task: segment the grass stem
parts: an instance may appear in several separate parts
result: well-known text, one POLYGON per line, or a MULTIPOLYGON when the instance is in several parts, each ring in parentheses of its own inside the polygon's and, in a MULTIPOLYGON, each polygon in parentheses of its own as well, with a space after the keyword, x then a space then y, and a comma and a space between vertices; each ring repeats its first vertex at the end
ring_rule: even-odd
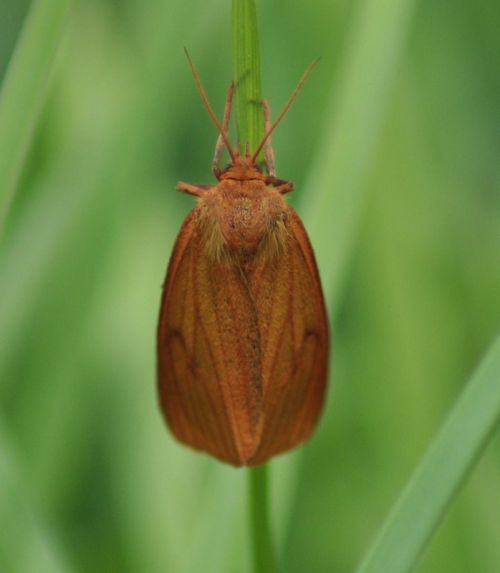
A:
POLYGON ((264 465, 248 470, 248 484, 249 506, 250 523, 252 543, 252 549, 253 569, 254 573, 273 573, 275 570, 275 563, 271 537, 269 509, 269 470, 268 466, 264 465))
MULTIPOLYGON (((233 79, 236 87, 235 94, 235 112, 237 132, 237 139, 242 148, 248 143, 250 150, 255 150, 263 135, 263 123, 260 61, 255 0, 233 0, 232 7, 233 67, 233 79)), ((267 466, 248 469, 248 485, 250 528, 253 562, 254 573, 272 573, 275 569, 269 514, 269 470, 267 466)))

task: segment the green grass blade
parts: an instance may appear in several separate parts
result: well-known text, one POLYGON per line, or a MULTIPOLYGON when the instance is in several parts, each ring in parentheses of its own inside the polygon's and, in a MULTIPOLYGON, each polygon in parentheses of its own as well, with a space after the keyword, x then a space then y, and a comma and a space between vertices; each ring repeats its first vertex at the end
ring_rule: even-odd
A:
POLYGON ((261 91, 261 78, 257 23, 256 9, 254 0, 234 0, 232 5, 233 67, 233 76, 236 88, 235 96, 236 110, 236 124, 239 142, 243 147, 247 142, 252 150, 256 148, 263 134, 263 115, 261 103, 262 98, 261 91))
POLYGON ((64 28, 65 18, 70 0, 34 0, 5 77, 0 95, 0 236, 22 167, 30 143, 47 93, 54 61, 64 28))
POLYGON ((500 335, 468 384, 404 490, 371 549, 357 573, 405 573, 412 570, 432 535, 485 446, 488 442, 500 419, 500 335))

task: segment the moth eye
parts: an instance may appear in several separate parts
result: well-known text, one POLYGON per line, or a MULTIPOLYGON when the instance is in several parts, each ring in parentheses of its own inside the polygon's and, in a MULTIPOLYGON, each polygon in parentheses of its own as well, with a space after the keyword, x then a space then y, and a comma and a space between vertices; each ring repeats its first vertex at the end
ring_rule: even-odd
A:
POLYGON ((263 173, 263 165, 261 164, 257 164, 256 163, 255 168, 259 173, 263 173))

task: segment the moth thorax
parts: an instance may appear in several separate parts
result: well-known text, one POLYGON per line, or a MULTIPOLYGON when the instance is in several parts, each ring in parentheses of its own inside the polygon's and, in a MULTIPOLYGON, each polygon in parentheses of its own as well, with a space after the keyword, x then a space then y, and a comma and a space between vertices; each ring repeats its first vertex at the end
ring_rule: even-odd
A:
POLYGON ((231 260, 233 256, 254 254, 274 256, 279 254, 287 240, 286 215, 287 208, 283 198, 277 192, 269 192, 263 184, 261 188, 246 190, 242 192, 232 186, 228 189, 216 189, 206 198, 201 201, 200 208, 200 213, 203 223, 204 240, 206 253, 213 260, 220 261, 231 260))
POLYGON ((233 249, 256 250, 261 242, 267 230, 269 223, 269 219, 265 199, 241 196, 227 201, 220 218, 220 227, 224 238, 228 246, 233 249))

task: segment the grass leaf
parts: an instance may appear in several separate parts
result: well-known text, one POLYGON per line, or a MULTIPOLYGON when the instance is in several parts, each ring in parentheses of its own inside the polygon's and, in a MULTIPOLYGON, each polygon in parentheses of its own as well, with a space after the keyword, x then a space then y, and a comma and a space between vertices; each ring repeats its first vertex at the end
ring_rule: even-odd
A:
POLYGON ((466 387, 404 490, 371 549, 357 573, 406 573, 412 570, 464 481, 491 437, 500 419, 500 335, 466 387))
POLYGON ((0 95, 0 235, 21 172, 23 161, 29 148, 48 89, 55 57, 64 29, 65 18, 70 0, 34 0, 5 77, 0 95))

